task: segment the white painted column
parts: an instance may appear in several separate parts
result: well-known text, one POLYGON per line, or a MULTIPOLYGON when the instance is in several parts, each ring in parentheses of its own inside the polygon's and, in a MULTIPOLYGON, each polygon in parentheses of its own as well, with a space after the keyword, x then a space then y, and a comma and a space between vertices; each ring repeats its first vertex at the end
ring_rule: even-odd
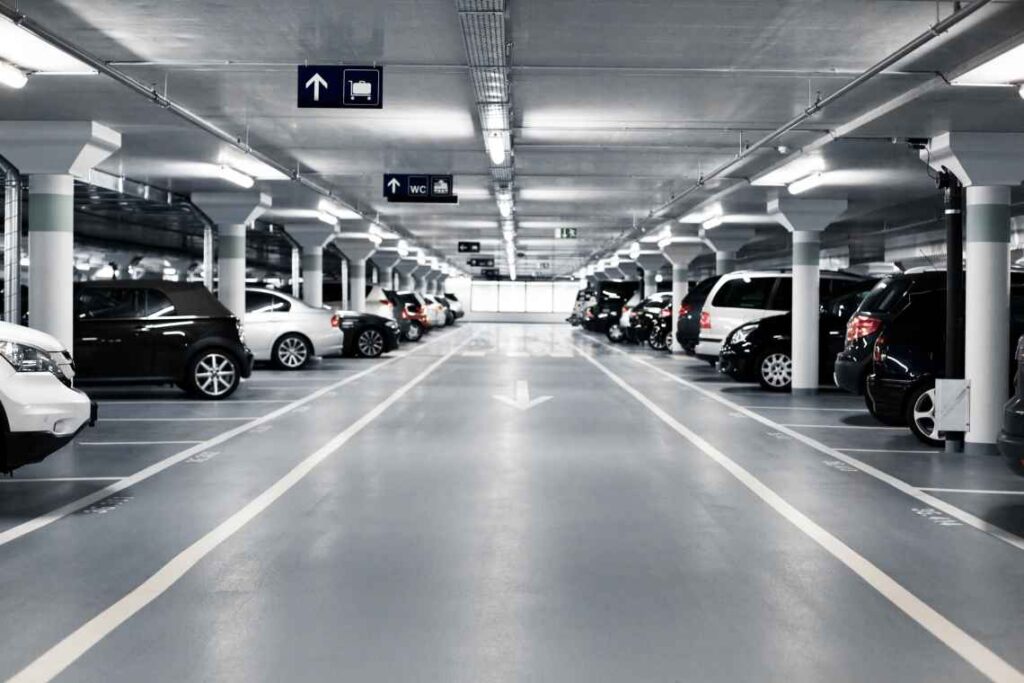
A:
POLYGON ((366 306, 366 275, 367 265, 365 260, 353 260, 349 262, 349 276, 350 290, 349 297, 351 309, 358 312, 365 312, 366 306))
POLYGON ((672 266, 672 295, 673 300, 672 331, 672 336, 671 345, 673 350, 679 350, 680 348, 677 338, 679 323, 679 317, 678 313, 683 302, 688 293, 689 285, 689 268, 684 266, 672 266))
POLYGON ((966 307, 965 376, 970 383, 970 428, 965 437, 965 453, 994 454, 997 437, 1002 425, 1003 406, 1009 394, 1009 320, 1010 310, 1009 245, 1011 212, 1010 205, 1011 189, 1004 186, 968 186, 966 190, 966 307))
POLYGON ((291 293, 293 297, 297 298, 301 297, 301 249, 293 246, 291 254, 291 293))
POLYGON ((72 350, 74 341, 73 294, 74 250, 74 181, 72 175, 32 175, 29 180, 28 218, 29 222, 29 305, 30 325, 57 338, 67 348, 72 350))
POLYGON ((793 242, 792 310, 792 357, 793 365, 792 388, 793 392, 816 391, 819 385, 819 367, 820 231, 796 231, 792 233, 793 242))
POLYGON ((715 255, 716 263, 716 275, 723 275, 733 272, 736 268, 737 255, 735 251, 716 251, 715 255))
POLYGON ((658 245, 664 256, 672 265, 672 290, 673 294, 672 315, 672 332, 671 347, 674 352, 682 350, 677 338, 678 328, 678 312, 688 292, 689 286, 689 264, 706 248, 703 242, 698 236, 698 226, 682 224, 670 226, 671 235, 660 241, 658 245))
POLYGON ((346 308, 359 312, 366 312, 366 271, 367 261, 374 253, 381 240, 368 232, 364 233, 351 232, 339 234, 335 239, 335 244, 345 257, 347 265, 347 279, 343 274, 343 285, 347 284, 347 303, 346 308))
POLYGON ((203 262, 203 279, 204 285, 208 291, 213 292, 215 288, 215 233, 213 224, 204 223, 203 262))
POLYGON ((304 302, 311 306, 319 308, 323 305, 323 247, 311 246, 305 248, 302 254, 302 269, 303 277, 302 298, 304 302))
POLYGON ((246 242, 247 224, 218 225, 218 299, 240 320, 244 320, 245 312, 246 242))

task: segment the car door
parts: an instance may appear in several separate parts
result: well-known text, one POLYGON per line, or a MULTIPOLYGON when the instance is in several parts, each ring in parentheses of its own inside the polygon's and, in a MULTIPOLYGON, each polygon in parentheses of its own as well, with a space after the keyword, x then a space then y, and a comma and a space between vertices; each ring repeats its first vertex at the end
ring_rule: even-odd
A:
POLYGON ((179 379, 183 375, 185 359, 190 345, 198 335, 196 316, 182 315, 183 311, 178 311, 164 292, 154 288, 140 289, 140 319, 135 333, 144 338, 151 347, 152 358, 149 376, 179 379))
POLYGON ((290 303, 285 299, 264 291, 248 290, 246 294, 246 314, 244 326, 247 344, 257 359, 266 360, 270 358, 273 344, 283 333, 287 332, 290 303))
POLYGON ((131 288, 109 287, 83 287, 76 293, 75 308, 75 333, 74 354, 77 376, 84 379, 128 379, 148 376, 152 358, 152 348, 148 340, 139 334, 140 290, 131 288))

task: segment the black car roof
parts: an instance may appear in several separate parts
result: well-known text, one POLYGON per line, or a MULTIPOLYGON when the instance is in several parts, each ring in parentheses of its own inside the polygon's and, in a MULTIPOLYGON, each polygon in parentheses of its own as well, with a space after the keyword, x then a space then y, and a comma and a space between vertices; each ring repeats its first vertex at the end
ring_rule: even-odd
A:
POLYGON ((200 283, 175 282, 160 280, 112 280, 75 283, 75 289, 155 289, 166 295, 179 314, 215 317, 229 317, 233 315, 221 302, 200 283))

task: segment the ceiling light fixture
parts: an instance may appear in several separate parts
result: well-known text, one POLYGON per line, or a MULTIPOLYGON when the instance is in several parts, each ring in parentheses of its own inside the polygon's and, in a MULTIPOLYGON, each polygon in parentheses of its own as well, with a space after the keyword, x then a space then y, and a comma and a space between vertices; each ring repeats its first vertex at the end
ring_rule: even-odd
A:
POLYGON ((503 132, 489 132, 485 133, 485 147, 493 165, 500 165, 504 164, 507 156, 507 133, 503 132))
POLYGON ((27 75, 20 69, 12 65, 5 62, 0 62, 0 84, 15 89, 22 89, 27 83, 28 79, 27 75))
POLYGON ((720 226, 725 222, 724 216, 716 216, 702 223, 702 228, 706 230, 711 230, 720 226))
POLYGON ((363 217, 353 210, 323 198, 318 205, 318 210, 329 214, 341 220, 357 220, 363 217))
POLYGON ((826 165, 823 157, 816 155, 799 158, 783 166, 765 174, 750 183, 754 186, 786 186, 798 180, 813 174, 822 172, 826 170, 826 165))
POLYGON ((227 165, 219 165, 219 174, 221 178, 241 187, 245 189, 249 189, 253 187, 256 180, 252 177, 227 165))
POLYGON ((788 187, 789 194, 798 195, 818 187, 824 183, 824 174, 819 172, 793 182, 788 187))
POLYGON ((963 86, 1007 86, 1016 85, 1024 82, 1024 43, 1023 43, 983 63, 975 68, 952 80, 952 85, 963 86))
POLYGON ((325 211, 318 211, 317 215, 317 219, 324 223, 329 224, 327 225, 337 226, 338 220, 334 215, 325 211))
POLYGON ((0 18, 0 59, 26 71, 34 73, 41 73, 90 75, 96 74, 96 70, 70 55, 66 52, 48 43, 23 27, 5 18, 0 18))

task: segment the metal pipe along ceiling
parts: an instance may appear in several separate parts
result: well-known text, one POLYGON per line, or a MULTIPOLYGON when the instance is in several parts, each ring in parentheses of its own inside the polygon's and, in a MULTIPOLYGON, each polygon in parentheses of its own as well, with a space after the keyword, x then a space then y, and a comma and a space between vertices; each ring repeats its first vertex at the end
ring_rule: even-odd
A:
MULTIPOLYGON (((369 221, 379 223, 377 219, 357 209, 338 197, 332 189, 304 177, 295 169, 283 164, 266 154, 252 147, 248 143, 160 93, 154 88, 147 85, 79 48, 19 11, 0 2, 0 14, 44 41, 65 52, 98 71, 196 127, 212 135, 284 175, 293 181, 317 194, 339 202, 369 221)), ((416 240, 408 231, 381 224, 387 229, 411 240, 416 240)))

